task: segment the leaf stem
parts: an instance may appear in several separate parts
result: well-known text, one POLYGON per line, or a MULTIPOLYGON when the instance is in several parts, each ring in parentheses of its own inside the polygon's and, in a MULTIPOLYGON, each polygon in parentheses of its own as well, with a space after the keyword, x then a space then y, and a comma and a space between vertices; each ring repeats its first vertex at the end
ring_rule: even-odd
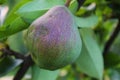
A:
POLYGON ((69 7, 70 3, 72 0, 66 0, 65 6, 68 7, 69 7))

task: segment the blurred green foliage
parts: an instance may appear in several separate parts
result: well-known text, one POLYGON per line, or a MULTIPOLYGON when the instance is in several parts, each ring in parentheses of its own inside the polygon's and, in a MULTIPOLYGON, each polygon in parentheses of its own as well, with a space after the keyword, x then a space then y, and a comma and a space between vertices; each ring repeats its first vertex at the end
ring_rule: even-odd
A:
MULTIPOLYGON (((115 41, 111 47, 109 52, 107 53, 109 54, 104 57, 102 55, 103 49, 105 45, 105 43, 109 38, 113 31, 116 26, 118 25, 120 17, 120 0, 86 0, 86 2, 82 6, 77 12, 77 4, 78 6, 77 0, 72 0, 72 1, 69 7, 70 11, 74 14, 75 21, 78 26, 79 31, 82 38, 83 45, 81 54, 78 59, 73 65, 69 65, 63 68, 56 71, 49 71, 38 68, 36 65, 32 66, 30 72, 26 73, 27 74, 31 76, 31 80, 95 80, 94 77, 98 80, 120 80, 120 33, 118 36, 115 41)), ((26 48, 24 42, 23 30, 27 29, 32 22, 37 18, 41 16, 52 7, 56 5, 64 5, 65 1, 66 0, 0 0, 0 5, 8 6, 9 7, 9 11, 7 15, 3 25, 0 26, 0 41, 5 43, 9 45, 11 49, 24 55, 25 55, 29 52, 26 48)), ((19 64, 23 61, 19 60, 16 60, 13 56, 11 57, 6 57, 0 58, 0 77, 4 76, 11 72, 15 69, 20 66, 19 64)), ((13 76, 16 73, 12 73, 13 76)), ((0 52, 1 55, 3 53, 1 52, 0 52)), ((23 80, 27 80, 26 78, 23 80)))

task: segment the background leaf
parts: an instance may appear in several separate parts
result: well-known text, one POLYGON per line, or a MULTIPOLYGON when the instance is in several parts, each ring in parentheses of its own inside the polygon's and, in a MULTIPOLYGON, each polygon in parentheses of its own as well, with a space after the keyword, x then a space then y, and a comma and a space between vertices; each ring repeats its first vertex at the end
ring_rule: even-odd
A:
POLYGON ((87 27, 95 27, 98 23, 98 17, 94 15, 87 17, 75 17, 76 22, 78 26, 78 27, 82 28, 87 27))
POLYGON ((29 25, 25 22, 19 17, 17 17, 19 16, 14 13, 24 4, 32 0, 22 0, 16 4, 13 8, 14 9, 10 10, 5 20, 4 25, 0 27, 0 40, 2 37, 2 39, 7 37, 22 30, 26 29, 28 26, 29 25))
POLYGON ((13 35, 8 38, 7 42, 10 48, 15 51, 20 53, 25 54, 28 52, 24 43, 23 33, 21 32, 18 33, 13 35))
POLYGON ((0 5, 6 3, 6 0, 0 0, 0 5))
POLYGON ((102 54, 99 47, 96 42, 93 38, 92 31, 88 29, 81 29, 80 32, 82 37, 83 43, 82 51, 80 56, 77 61, 77 64, 81 71, 89 75, 90 76, 97 78, 101 80, 102 80, 103 70, 103 59, 102 54))
POLYGON ((76 13, 78 5, 77 0, 72 0, 72 1, 69 7, 70 11, 74 14, 76 13))
POLYGON ((56 5, 63 5, 64 3, 64 1, 62 0, 49 0, 51 1, 47 0, 35 0, 33 1, 28 3, 21 7, 17 12, 17 14, 21 16, 25 21, 30 23, 38 17, 44 14, 47 10, 56 5))
POLYGON ((0 61, 0 77, 6 75, 7 73, 11 71, 16 67, 23 61, 19 60, 15 60, 11 57, 6 57, 1 60, 0 61))
POLYGON ((26 23, 19 17, 13 21, 10 25, 2 27, 0 27, 0 38, 4 38, 9 36, 13 34, 23 30, 29 27, 29 24, 26 23))
POLYGON ((105 58, 105 63, 104 63, 106 67, 107 68, 111 68, 109 67, 115 68, 120 65, 120 55, 118 54, 112 53, 108 53, 110 54, 105 55, 104 60, 105 58))
POLYGON ((57 77, 59 73, 59 70, 54 71, 50 71, 42 69, 41 69, 38 67, 34 65, 32 68, 32 80, 56 80, 57 77))
POLYGON ((10 24, 12 22, 17 18, 18 18, 18 15, 14 13, 22 6, 22 5, 29 2, 30 1, 32 0, 22 0, 16 4, 13 8, 13 9, 9 11, 9 13, 6 18, 4 25, 6 25, 6 26, 10 24))

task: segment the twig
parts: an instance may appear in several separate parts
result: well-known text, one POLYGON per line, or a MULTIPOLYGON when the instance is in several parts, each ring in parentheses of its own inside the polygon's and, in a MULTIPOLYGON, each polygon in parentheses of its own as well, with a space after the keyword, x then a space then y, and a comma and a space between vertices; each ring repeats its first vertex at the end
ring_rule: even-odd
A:
POLYGON ((69 7, 70 3, 72 0, 66 0, 65 6, 68 7, 69 7))
POLYGON ((86 0, 77 0, 78 4, 77 12, 79 10, 82 5, 83 5, 86 0))
POLYGON ((2 50, 3 55, 1 56, 0 57, 9 56, 13 56, 18 59, 22 59, 23 61, 21 64, 20 68, 16 74, 13 80, 21 80, 29 68, 33 63, 33 62, 30 55, 26 56, 25 56, 10 49, 9 46, 5 46, 7 47, 0 50, 1 52, 2 50))
POLYGON ((8 45, 6 48, 0 49, 1 52, 2 50, 3 55, 1 56, 0 57, 9 56, 14 56, 18 59, 22 59, 23 61, 21 64, 20 68, 16 74, 13 80, 21 80, 29 68, 33 63, 33 62, 30 55, 26 56, 25 56, 10 49, 8 45))
POLYGON ((28 55, 21 65, 20 69, 18 71, 15 76, 13 80, 21 80, 22 79, 29 68, 33 63, 33 62, 30 55, 28 55))
POLYGON ((20 59, 24 60, 25 58, 25 56, 19 53, 12 50, 7 46, 7 47, 0 50, 3 54, 1 57, 8 56, 8 55, 13 56, 18 59, 20 59))
POLYGON ((118 35, 120 30, 120 19, 119 17, 119 22, 117 26, 114 31, 110 37, 110 39, 106 42, 103 52, 104 57, 105 56, 109 50, 114 41, 118 35))

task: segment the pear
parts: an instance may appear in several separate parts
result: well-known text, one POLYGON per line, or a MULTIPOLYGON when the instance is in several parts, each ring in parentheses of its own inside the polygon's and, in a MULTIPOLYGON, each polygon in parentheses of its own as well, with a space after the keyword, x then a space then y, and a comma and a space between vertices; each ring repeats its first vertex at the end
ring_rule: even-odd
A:
POLYGON ((78 29, 73 16, 66 6, 62 5, 59 5, 55 6, 46 12, 45 14, 34 21, 33 22, 28 29, 25 38, 25 40, 28 48, 31 53, 32 58, 35 63, 41 68, 49 70, 55 70, 63 67, 69 64, 71 64, 77 59, 80 54, 81 49, 82 45, 81 40, 78 29))

